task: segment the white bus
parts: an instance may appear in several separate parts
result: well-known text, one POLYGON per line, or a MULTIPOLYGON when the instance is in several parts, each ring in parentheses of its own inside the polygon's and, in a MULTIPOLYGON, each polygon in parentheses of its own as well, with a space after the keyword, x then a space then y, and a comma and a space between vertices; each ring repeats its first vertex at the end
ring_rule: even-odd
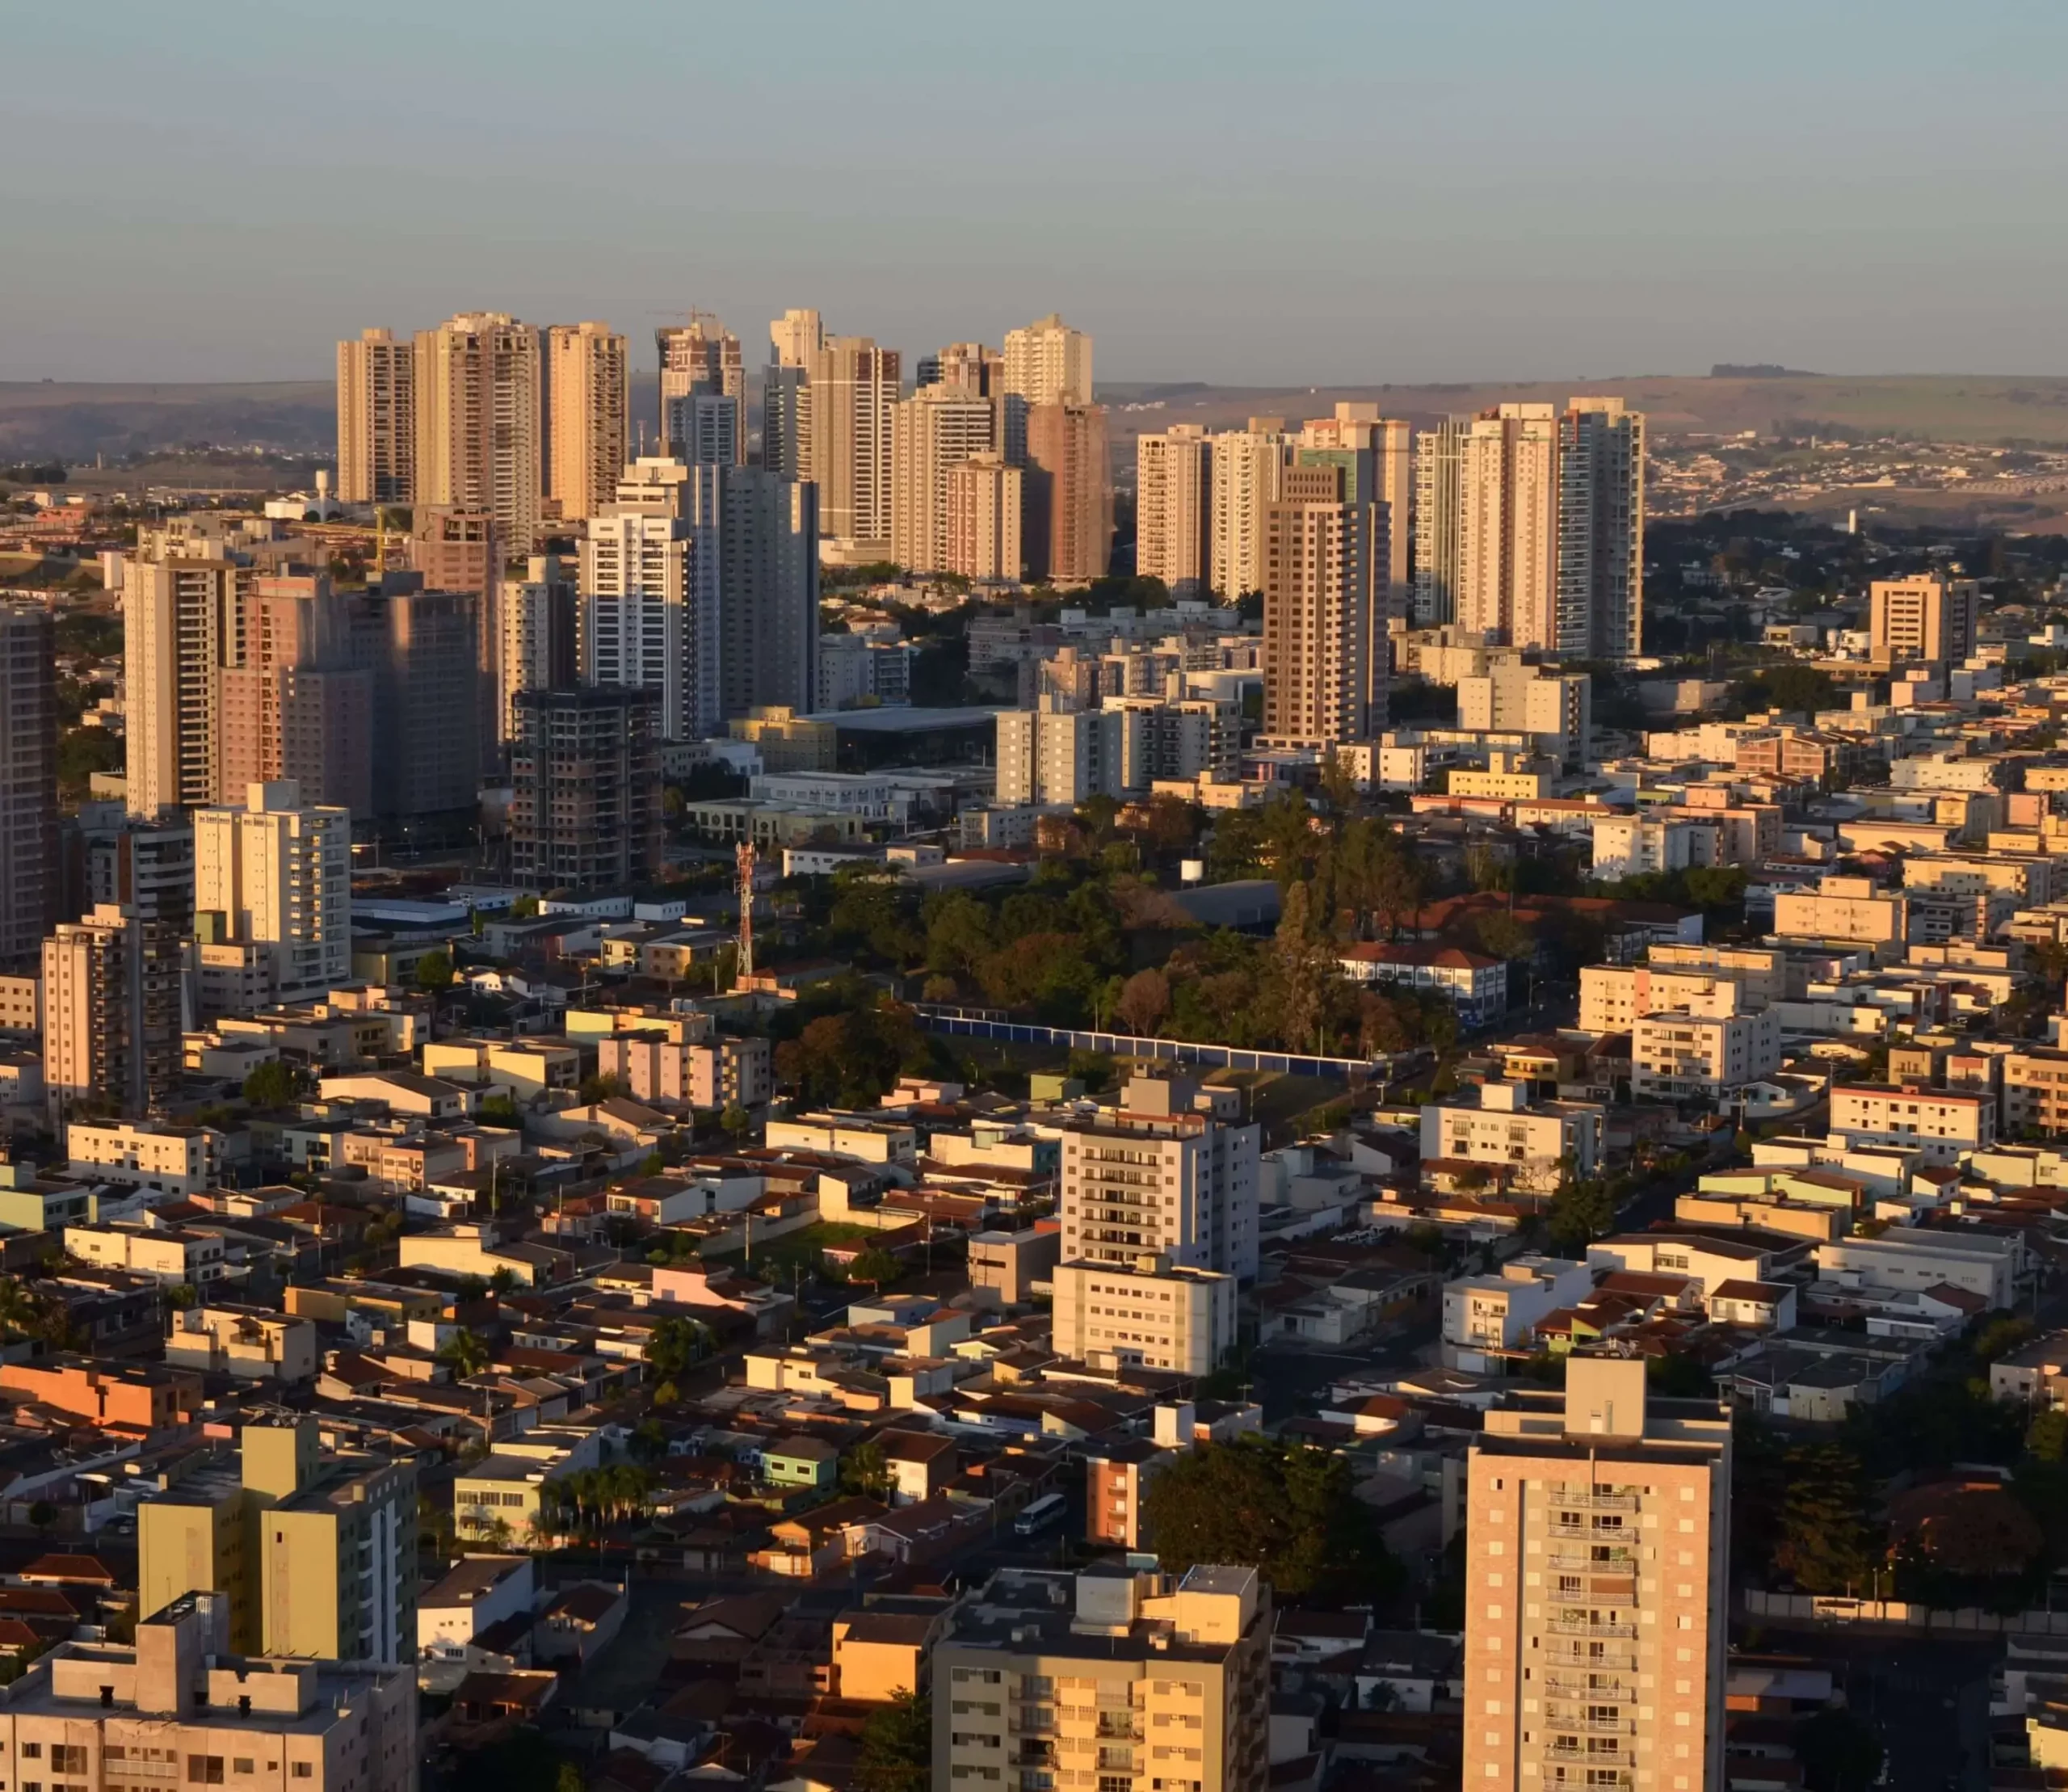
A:
POLYGON ((1032 1502, 1015 1520, 1015 1532, 1018 1536, 1030 1537, 1036 1534, 1064 1516, 1067 1502, 1062 1493, 1052 1493, 1032 1502))

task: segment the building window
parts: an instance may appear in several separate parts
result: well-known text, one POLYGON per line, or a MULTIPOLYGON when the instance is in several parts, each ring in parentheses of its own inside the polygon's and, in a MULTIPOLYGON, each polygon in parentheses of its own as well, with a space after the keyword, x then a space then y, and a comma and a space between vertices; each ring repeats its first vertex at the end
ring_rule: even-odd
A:
POLYGON ((225 1779, 224 1757, 191 1754, 187 1756, 186 1780, 190 1784, 222 1784, 225 1779))

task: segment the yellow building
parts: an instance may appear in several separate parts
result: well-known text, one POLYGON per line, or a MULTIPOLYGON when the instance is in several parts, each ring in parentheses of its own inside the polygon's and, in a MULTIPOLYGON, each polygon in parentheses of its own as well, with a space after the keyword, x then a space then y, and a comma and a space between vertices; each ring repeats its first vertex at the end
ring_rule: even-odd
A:
POLYGON ((389 1662, 413 1659, 416 1640, 416 1479, 414 1466, 355 1453, 324 1453, 313 1420, 242 1428, 239 1465, 221 1460, 198 1469, 139 1508, 140 1611, 147 1617, 191 1592, 225 1595, 230 1646, 241 1652, 389 1662))
POLYGON ((731 738, 752 743, 759 750, 765 772, 826 771, 836 768, 837 734, 834 723, 799 716, 788 706, 769 705, 755 708, 748 716, 732 718, 727 726, 731 738))

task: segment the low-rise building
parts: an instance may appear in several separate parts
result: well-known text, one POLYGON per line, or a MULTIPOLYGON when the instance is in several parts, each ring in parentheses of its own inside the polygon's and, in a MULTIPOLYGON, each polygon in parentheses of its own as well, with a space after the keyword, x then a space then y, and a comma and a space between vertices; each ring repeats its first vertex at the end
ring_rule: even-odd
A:
POLYGON ((1461 1024, 1468 1028, 1490 1024, 1507 1011, 1508 965, 1505 960, 1457 947, 1441 944, 1365 942, 1345 948, 1337 960, 1342 973, 1353 982, 1392 983, 1436 991, 1454 1004, 1461 1024))
POLYGON ((215 1304, 170 1311, 165 1358, 169 1365, 211 1373, 225 1373, 241 1380, 296 1383, 313 1379, 318 1366, 317 1330, 310 1321, 254 1308, 215 1304))
POLYGON ((168 1286, 187 1285, 202 1290, 230 1274, 224 1239, 217 1234, 129 1221, 118 1221, 64 1228, 65 1250, 82 1261, 97 1267, 123 1269, 151 1277, 168 1286))
POLYGON ((1442 1332, 1447 1360, 1458 1354, 1528 1351, 1536 1323, 1553 1310, 1582 1302, 1594 1287, 1595 1272, 1587 1264, 1530 1254, 1510 1260, 1494 1272, 1455 1278, 1444 1285, 1442 1332))
POLYGON ((1877 1145, 1915 1147, 1927 1164, 1956 1165, 1975 1150, 1986 1149, 1995 1142, 1995 1099, 1991 1094, 1912 1086, 1835 1084, 1831 1092, 1830 1139, 1849 1149, 1877 1145))
POLYGON ((1850 1237, 1818 1245, 1815 1256, 1820 1277, 1841 1285, 1883 1288, 1898 1291, 1929 1289, 1942 1284, 1982 1298, 1992 1310, 2013 1307, 2027 1267, 2023 1236, 2015 1232, 1974 1227, 1893 1226, 1877 1238, 1850 1237))
POLYGON ((1779 1017, 1772 1009, 1752 1013, 1704 1015, 1681 1010, 1655 1012, 1639 1017, 1632 1029, 1632 1093, 1638 1100, 1676 1100, 1698 1098, 1716 1103, 1746 1084, 1777 1072, 1781 1061, 1779 1017))
POLYGON ((1236 1341, 1237 1285, 1234 1277, 1203 1268, 1171 1264, 1167 1257, 1151 1253, 1129 1264, 1082 1261, 1061 1263, 1053 1272, 1053 1348, 1061 1357, 1100 1366, 1134 1364, 1196 1376, 1211 1373, 1236 1341))
POLYGON ((221 1173, 223 1134, 210 1126, 179 1127, 151 1122, 74 1121, 65 1127, 66 1154, 73 1172, 91 1180, 174 1196, 191 1196, 213 1187, 221 1173))
POLYGON ((1599 1104, 1532 1100, 1523 1085, 1504 1082, 1465 1090, 1421 1110, 1420 1148, 1425 1173, 1438 1163, 1498 1167, 1506 1180, 1526 1189, 1547 1190, 1555 1188, 1569 1159, 1574 1176, 1591 1176, 1601 1159, 1606 1111, 1599 1104))

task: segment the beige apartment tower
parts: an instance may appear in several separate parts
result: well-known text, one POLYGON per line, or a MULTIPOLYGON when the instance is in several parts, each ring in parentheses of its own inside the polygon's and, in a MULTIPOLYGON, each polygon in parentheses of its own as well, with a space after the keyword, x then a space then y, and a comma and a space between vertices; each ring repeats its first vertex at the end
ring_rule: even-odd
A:
POLYGON ((579 520, 598 515, 612 503, 620 470, 628 460, 628 362, 626 339, 601 322, 551 326, 545 336, 550 434, 548 496, 556 501, 562 520, 579 520))
POLYGON ((1372 654, 1385 648, 1372 641, 1368 557, 1370 552, 1372 507, 1345 498, 1349 474, 1340 465, 1290 466, 1283 473, 1280 496, 1266 511, 1263 638, 1265 736, 1276 742, 1318 747, 1365 738, 1368 726, 1372 654))
POLYGON ((1973 580, 1950 580, 1935 573, 1892 580, 1876 580, 1870 584, 1870 647, 1876 658, 1891 663, 1906 660, 1958 665, 1973 654, 1978 611, 1978 587, 1973 580))
POLYGON ((292 1000, 319 995, 349 981, 351 968, 350 814, 343 808, 304 805, 300 788, 292 780, 251 785, 243 806, 202 808, 195 816, 196 915, 221 940, 257 948, 273 996, 292 1000))
POLYGON ((821 536, 850 544, 878 543, 887 554, 892 535, 893 420, 900 398, 902 366, 898 351, 880 348, 870 338, 833 337, 809 355, 805 366, 805 402, 799 433, 805 452, 794 476, 818 485, 818 517, 821 536))
POLYGON ((1112 528, 1112 500, 1105 407, 1057 404, 1035 405, 1028 412, 1023 541, 1029 577, 1061 583, 1084 583, 1105 574, 1109 567, 1112 528))
POLYGON ((944 480, 947 545, 944 570, 980 583, 1018 582, 1022 574, 1023 471, 997 452, 973 455, 948 467, 944 480))
POLYGON ((1208 587, 1211 565, 1209 534, 1213 519, 1212 476, 1213 457, 1208 437, 1200 426, 1180 424, 1158 434, 1145 434, 1137 439, 1136 571, 1138 576, 1159 578, 1173 594, 1192 597, 1208 587))
POLYGON ((1555 407, 1546 403, 1507 403, 1473 419, 1461 445, 1455 620, 1463 627, 1515 647, 1556 650, 1555 602, 1557 553, 1557 423, 1555 407))
POLYGON ((215 799, 219 683, 223 669, 242 663, 244 595, 252 574, 226 559, 170 558, 132 561, 126 569, 124 607, 128 807, 132 814, 148 819, 215 799))
POLYGON ((1093 402, 1093 342, 1090 334, 1066 326, 1057 314, 1052 313, 1029 326, 1008 331, 1003 343, 1003 389, 1032 407, 1061 405, 1088 408, 1093 402))
POLYGON ((523 578, 502 581, 498 591, 498 611, 499 630, 495 699, 498 746, 515 738, 515 699, 518 693, 574 685, 578 677, 578 608, 576 583, 572 571, 557 556, 530 556, 523 578))
POLYGON ((891 558, 909 572, 923 574, 949 571, 948 477, 954 465, 998 448, 996 409, 990 400, 944 385, 922 387, 913 397, 894 406, 893 414, 893 500, 891 558))
POLYGON ((176 940, 167 944, 130 907, 102 903, 80 921, 60 923, 43 945, 41 956, 44 1083, 52 1114, 61 1119, 74 1102, 84 1099, 128 1117, 141 1117, 154 1097, 170 1087, 179 1073, 179 1016, 177 995, 183 961, 176 940))
POLYGON ((1723 1785, 1723 1694, 1727 1649, 1730 1419, 1714 1401, 1648 1400, 1644 1360, 1577 1356, 1569 1360, 1564 1393, 1518 1394, 1491 1411, 1469 1462, 1464 1783, 1505 1792, 1608 1786, 1654 1792, 1699 1792, 1723 1785))
POLYGON ((819 351, 826 340, 821 313, 815 309, 792 308, 770 323, 771 358, 774 365, 788 368, 808 368, 811 356, 819 351))
POLYGON ((339 342, 337 350, 338 498, 347 504, 408 504, 414 498, 415 431, 414 351, 413 343, 397 340, 386 329, 367 329, 357 340, 339 342))
MULTIPOLYGON (((659 423, 662 452, 682 452, 670 424, 670 419, 687 414, 681 402, 694 395, 732 400, 735 418, 743 423, 747 400, 741 339, 728 330, 714 314, 691 310, 685 324, 660 326, 655 333, 659 367, 659 423)), ((743 426, 734 431, 734 458, 743 463, 746 437, 743 426)))
POLYGON ((1288 456, 1284 418, 1252 417, 1243 430, 1224 431, 1210 436, 1209 583, 1227 603, 1263 589, 1266 511, 1278 496, 1288 456))
POLYGON ((540 513, 543 474, 541 341, 540 330, 502 313, 463 313, 415 336, 416 501, 423 504, 469 506, 487 512, 502 542, 515 551, 528 551, 540 513))

